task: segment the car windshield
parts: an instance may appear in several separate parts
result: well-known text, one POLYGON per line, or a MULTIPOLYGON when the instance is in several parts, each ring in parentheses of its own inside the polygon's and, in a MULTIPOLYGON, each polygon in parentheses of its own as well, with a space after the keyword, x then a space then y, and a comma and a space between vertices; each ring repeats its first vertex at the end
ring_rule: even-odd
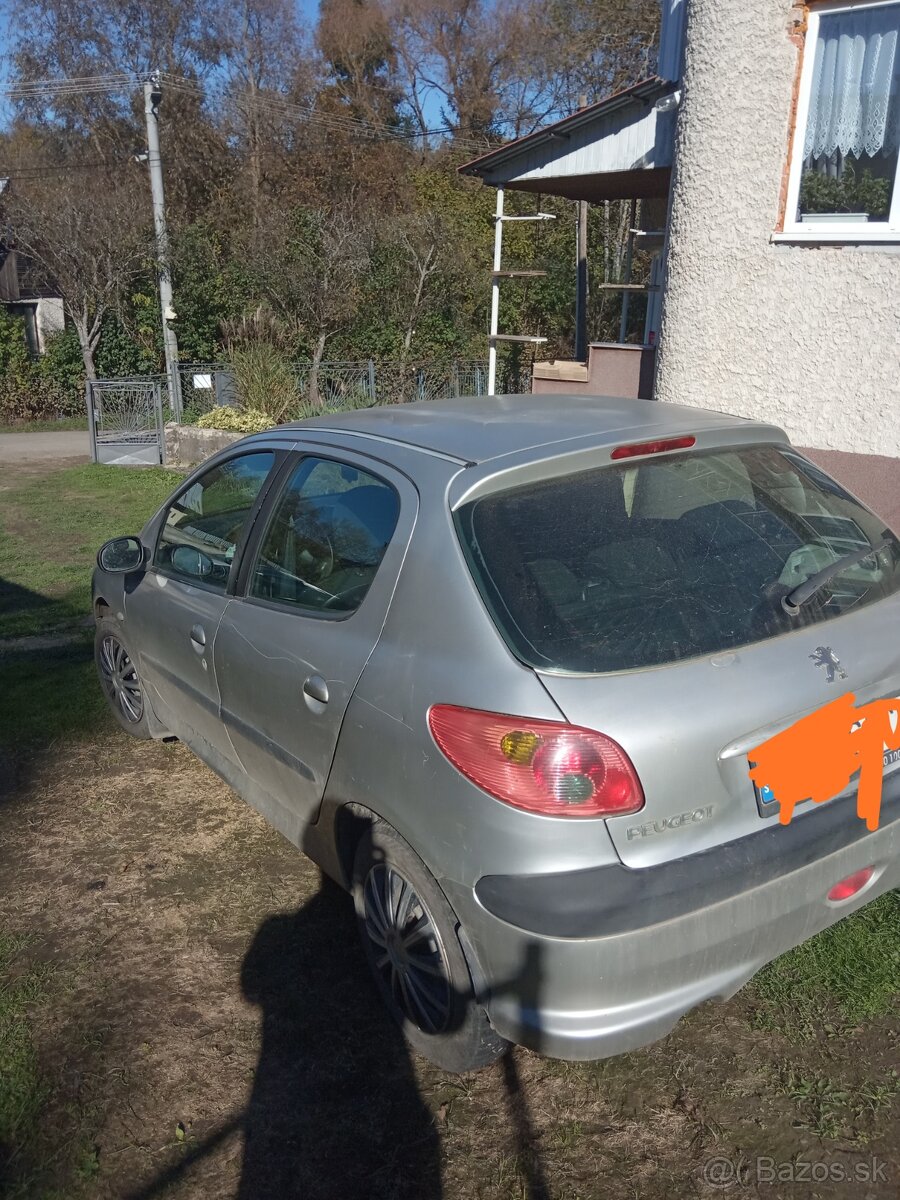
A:
POLYGON ((472 572, 502 634, 519 657, 537 668, 590 673, 650 667, 727 650, 830 619, 877 601, 900 590, 900 542, 880 520, 816 467, 795 453, 771 446, 670 455, 585 471, 486 496, 461 507, 455 518, 472 572), (875 547, 872 556, 842 567, 791 615, 781 601, 809 577, 868 547, 875 547))

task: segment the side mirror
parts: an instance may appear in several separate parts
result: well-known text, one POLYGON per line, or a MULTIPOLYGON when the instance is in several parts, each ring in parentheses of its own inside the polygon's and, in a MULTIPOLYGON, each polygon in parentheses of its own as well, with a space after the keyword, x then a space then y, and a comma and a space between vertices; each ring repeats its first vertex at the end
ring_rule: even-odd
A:
POLYGON ((212 574, 214 565, 212 559, 201 550, 185 545, 179 545, 172 551, 170 560, 172 568, 180 574, 199 579, 207 578, 212 574))
POLYGON ((99 550, 97 560, 99 567, 106 572, 125 574, 133 572, 143 567, 145 559, 144 547, 138 538, 129 536, 116 538, 106 542, 99 550))

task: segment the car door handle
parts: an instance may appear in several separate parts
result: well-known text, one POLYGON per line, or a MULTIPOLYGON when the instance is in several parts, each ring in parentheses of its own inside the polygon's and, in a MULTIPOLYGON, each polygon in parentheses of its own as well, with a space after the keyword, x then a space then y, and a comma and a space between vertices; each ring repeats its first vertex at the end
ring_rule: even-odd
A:
POLYGON ((329 699, 328 687, 324 678, 317 674, 309 676, 304 682, 303 689, 304 694, 308 697, 323 704, 327 704, 329 699))
POLYGON ((193 648, 199 653, 203 654, 206 644, 206 636, 204 628, 199 624, 195 624, 190 631, 190 640, 193 648))

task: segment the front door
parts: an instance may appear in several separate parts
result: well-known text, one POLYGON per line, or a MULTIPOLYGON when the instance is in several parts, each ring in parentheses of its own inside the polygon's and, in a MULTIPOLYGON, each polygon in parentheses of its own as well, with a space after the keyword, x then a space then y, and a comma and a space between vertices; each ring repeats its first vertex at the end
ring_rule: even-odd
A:
POLYGON ((223 615, 216 640, 215 667, 220 690, 222 716, 241 763, 253 783, 286 810, 280 826, 298 833, 318 812, 344 714, 357 681, 380 635, 418 507, 416 489, 402 476, 352 453, 329 459, 319 453, 299 456, 264 528, 259 530, 242 577, 243 599, 235 599, 223 615))
POLYGON ((202 758, 215 764, 219 756, 234 757, 219 715, 219 700, 212 655, 216 630, 230 599, 227 590, 238 548, 246 534, 263 487, 274 466, 276 456, 273 450, 261 450, 227 459, 197 477, 171 502, 161 522, 151 564, 134 588, 126 596, 126 622, 139 653, 139 667, 153 707, 160 720, 202 758))

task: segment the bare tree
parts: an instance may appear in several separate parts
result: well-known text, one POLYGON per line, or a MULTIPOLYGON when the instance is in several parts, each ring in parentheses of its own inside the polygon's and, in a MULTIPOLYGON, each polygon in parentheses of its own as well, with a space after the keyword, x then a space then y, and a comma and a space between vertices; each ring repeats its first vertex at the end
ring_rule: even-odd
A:
POLYGON ((317 47, 323 58, 329 80, 322 97, 326 102, 333 96, 339 110, 377 125, 396 126, 399 122, 398 107, 403 98, 396 71, 396 53, 388 17, 378 0, 322 0, 316 36, 317 47))
MULTIPOLYGON (((47 174, 13 186, 4 200, 11 236, 45 286, 58 292, 77 332, 87 379, 96 379, 94 356, 105 314, 116 307, 134 279, 152 263, 151 242, 147 231, 148 205, 145 181, 133 167, 105 173, 80 174, 81 186, 73 186, 65 174, 47 174)), ((67 163, 69 170, 77 170, 77 163, 67 163)))
POLYGON ((222 112, 226 134, 238 159, 247 169, 242 173, 247 183, 248 197, 252 226, 257 236, 260 228, 260 215, 267 191, 277 190, 273 169, 283 156, 280 152, 291 141, 291 131, 296 122, 289 114, 288 95, 298 87, 308 55, 304 33, 298 21, 295 6, 290 0, 237 0, 229 22, 223 24, 223 33, 220 45, 228 84, 222 91, 222 112))
POLYGON ((310 347, 309 401, 319 405, 318 374, 328 340, 349 326, 357 312, 361 291, 361 283, 368 264, 372 241, 372 226, 365 211, 350 200, 344 206, 331 209, 282 209, 270 204, 265 213, 264 235, 260 241, 258 254, 251 266, 260 291, 283 322, 297 330, 310 347))
POLYGON ((124 3, 120 0, 12 0, 11 8, 16 28, 16 74, 21 78, 105 75, 112 71, 146 73, 153 69, 201 78, 212 72, 220 61, 223 23, 233 15, 217 0, 156 0, 151 4, 124 3))
MULTIPOLYGON (((17 100, 18 117, 53 134, 62 144, 87 153, 107 167, 126 163, 145 143, 141 81, 157 68, 167 75, 209 84, 220 74, 227 14, 221 0, 160 0, 144 5, 112 0, 11 0, 15 31, 12 78, 14 86, 41 80, 85 79, 86 90, 76 88, 64 96, 56 94, 17 100), (93 89, 89 82, 99 76, 102 83, 93 89)), ((203 106, 203 96, 167 87, 160 115, 170 217, 190 220, 204 207, 223 176, 227 149, 203 106)))
POLYGON ((582 91, 594 99, 651 73, 659 20, 658 0, 485 0, 382 0, 404 89, 406 104, 420 129, 427 128, 426 113, 439 101, 444 121, 462 136, 520 136, 546 120, 572 112, 582 91))
POLYGON ((489 15, 482 0, 385 0, 410 107, 424 130, 427 126, 426 111, 434 97, 439 98, 443 120, 466 135, 495 132, 495 121, 499 104, 498 77, 504 56, 503 39, 491 34, 489 15))
MULTIPOLYGON (((593 99, 653 71, 659 0, 321 0, 314 47, 293 0, 156 0, 148 7, 121 0, 13 0, 13 82, 104 76, 18 101, 16 120, 0 135, 20 245, 65 299, 90 376, 104 314, 114 307, 129 333, 147 316, 128 284, 153 263, 138 231, 149 227, 150 208, 146 177, 130 161, 145 139, 139 78, 152 67, 164 71, 160 122, 169 227, 184 252, 175 262, 174 281, 182 329, 192 328, 188 342, 213 357, 221 323, 263 304, 277 314, 295 349, 311 355, 314 396, 323 354, 342 335, 354 354, 444 352, 451 346, 480 346, 485 294, 472 256, 488 261, 490 226, 481 195, 453 174, 459 154, 571 111, 582 91, 593 99), (450 129, 450 139, 423 136, 433 125, 450 129), (216 253, 198 252, 209 241, 216 253)), ((568 321, 567 292, 536 284, 529 300, 538 318, 561 327, 568 321)), ((595 226, 605 247, 622 220, 595 226)))
POLYGON ((659 0, 545 0, 535 6, 535 32, 537 44, 548 49, 548 67, 555 78, 560 111, 569 112, 576 108, 579 95, 585 94, 592 102, 654 74, 660 19, 659 0))
POLYGON ((408 358, 417 323, 427 301, 429 287, 440 266, 439 248, 444 240, 441 235, 440 222, 431 214, 422 214, 400 224, 398 241, 410 270, 410 287, 406 302, 406 318, 402 346, 401 361, 404 366, 408 358))

